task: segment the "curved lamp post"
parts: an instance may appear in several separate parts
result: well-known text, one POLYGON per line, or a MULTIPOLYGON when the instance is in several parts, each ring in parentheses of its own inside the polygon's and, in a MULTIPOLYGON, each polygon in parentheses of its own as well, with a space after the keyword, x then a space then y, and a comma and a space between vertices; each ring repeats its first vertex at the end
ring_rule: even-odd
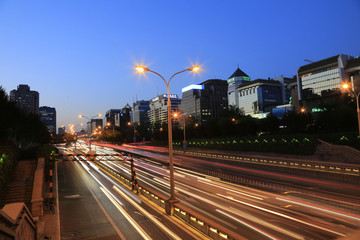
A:
POLYGON ((163 76, 162 76, 158 73, 149 69, 149 68, 142 66, 137 66, 136 65, 135 70, 140 73, 146 72, 150 72, 155 74, 159 76, 164 82, 167 88, 167 97, 168 97, 167 101, 168 121, 168 134, 169 156, 169 160, 170 180, 170 184, 171 194, 170 198, 166 201, 166 207, 165 209, 167 214, 172 215, 173 211, 173 204, 177 202, 179 201, 175 198, 175 187, 174 178, 173 157, 173 146, 172 135, 171 106, 170 93, 169 89, 170 83, 174 76, 184 72, 189 71, 197 72, 200 68, 199 66, 194 66, 178 72, 172 75, 168 81, 165 80, 163 76))
POLYGON ((174 114, 174 118, 175 118, 179 117, 180 119, 180 115, 183 119, 183 148, 185 153, 186 146, 187 148, 186 133, 186 119, 187 117, 191 117, 192 116, 191 114, 187 114, 181 113, 183 114, 175 113, 174 114))
POLYGON ((85 118, 89 121, 90 125, 88 133, 89 143, 89 151, 91 151, 91 135, 92 131, 91 120, 94 118, 103 116, 100 114, 98 114, 90 118, 88 118, 88 117, 81 114, 77 117, 81 118, 85 118))
POLYGON ((360 137, 360 115, 359 102, 360 90, 359 92, 355 92, 354 90, 354 86, 351 87, 347 84, 343 84, 342 87, 343 89, 351 91, 355 96, 356 100, 357 107, 357 111, 358 127, 358 131, 360 137))

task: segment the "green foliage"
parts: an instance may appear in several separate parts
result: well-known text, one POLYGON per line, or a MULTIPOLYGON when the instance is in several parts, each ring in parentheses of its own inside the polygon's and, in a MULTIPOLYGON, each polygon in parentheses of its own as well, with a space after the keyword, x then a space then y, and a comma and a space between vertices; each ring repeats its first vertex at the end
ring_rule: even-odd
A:
POLYGON ((1 112, 4 117, 0 118, 0 144, 14 144, 18 146, 25 146, 29 144, 36 143, 46 143, 50 142, 50 134, 48 130, 44 124, 40 120, 39 115, 29 114, 23 111, 16 107, 14 103, 9 101, 9 99, 4 89, 0 85, 0 106, 1 112))
POLYGON ((320 134, 319 138, 327 142, 329 142, 335 144, 351 146, 352 147, 360 150, 360 136, 355 132, 339 132, 335 133, 328 133, 320 134))
POLYGON ((11 174, 14 170, 18 156, 19 153, 17 148, 13 146, 0 146, 0 159, 3 159, 0 163, 0 199, 2 199, 2 194, 6 186, 6 184, 11 174))

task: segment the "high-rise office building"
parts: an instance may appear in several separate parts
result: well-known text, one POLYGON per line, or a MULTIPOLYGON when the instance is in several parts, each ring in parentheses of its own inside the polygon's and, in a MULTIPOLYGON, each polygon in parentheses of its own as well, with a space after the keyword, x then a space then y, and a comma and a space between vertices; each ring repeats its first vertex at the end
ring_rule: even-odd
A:
POLYGON ((115 126, 120 126, 122 127, 127 126, 128 122, 131 122, 131 106, 128 104, 127 104, 121 109, 120 113, 115 114, 115 126))
POLYGON ((60 135, 65 133, 66 131, 66 130, 65 126, 62 126, 58 128, 58 134, 60 135))
POLYGON ((305 65, 300 67, 297 72, 298 94, 301 105, 306 108, 310 112, 316 112, 326 110, 318 108, 321 106, 334 105, 338 100, 338 98, 341 94, 341 87, 342 83, 346 82, 346 77, 345 68, 349 60, 354 59, 349 55, 345 55, 342 54, 335 56, 305 65))
POLYGON ((25 111, 28 113, 35 114, 39 114, 39 93, 36 91, 31 91, 29 86, 27 85, 22 85, 22 84, 17 87, 17 90, 12 90, 10 93, 10 101, 16 102, 16 106, 25 111))
POLYGON ((132 122, 136 124, 140 123, 141 124, 147 123, 149 120, 147 112, 150 110, 149 101, 148 101, 140 100, 142 101, 137 101, 133 103, 132 116, 132 122))
POLYGON ((45 106, 39 107, 40 119, 48 129, 49 131, 50 132, 55 135, 56 133, 56 109, 51 107, 45 106))
MULTIPOLYGON (((167 94, 157 96, 149 101, 149 105, 150 109, 149 108, 148 114, 149 120, 151 124, 160 123, 167 123, 168 119, 167 102, 168 98, 167 94)), ((170 94, 171 108, 172 111, 177 111, 181 102, 181 99, 179 99, 177 94, 170 94)))
POLYGON ((203 82, 199 85, 191 85, 184 88, 182 90, 181 110, 184 114, 193 116, 196 119, 200 121, 205 121, 210 119, 214 119, 218 117, 221 111, 228 108, 228 85, 226 80, 214 79, 210 79, 203 82))
POLYGON ((107 122, 103 124, 105 124, 110 123, 112 127, 113 126, 118 126, 120 125, 116 125, 115 122, 116 114, 120 114, 121 113, 121 109, 111 109, 107 111, 105 115, 105 121, 107 122))
POLYGON ((102 129, 103 127, 103 119, 91 119, 90 126, 87 127, 89 127, 89 131, 93 133, 95 130, 96 129, 100 129, 98 128, 102 129))

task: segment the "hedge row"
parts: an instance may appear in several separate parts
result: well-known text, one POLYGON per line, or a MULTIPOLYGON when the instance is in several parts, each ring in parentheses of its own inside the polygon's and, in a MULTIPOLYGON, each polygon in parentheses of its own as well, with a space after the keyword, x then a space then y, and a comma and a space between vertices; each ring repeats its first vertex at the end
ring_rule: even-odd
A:
POLYGON ((2 199, 2 195, 8 181, 16 165, 17 160, 19 155, 19 151, 16 147, 12 146, 0 146, 0 199, 2 199))
MULTIPOLYGON (((316 149, 317 142, 316 138, 311 137, 307 136, 289 137, 274 136, 269 138, 226 138, 204 139, 188 140, 188 147, 196 147, 213 149, 224 150, 248 151, 255 152, 269 152, 286 154, 307 155, 313 155, 316 149)), ((182 142, 178 141, 174 141, 174 146, 182 146, 182 142)))
POLYGON ((360 136, 355 132, 339 132, 337 133, 323 134, 319 136, 319 138, 327 142, 328 142, 340 145, 345 145, 350 146, 359 150, 360 150, 360 136))

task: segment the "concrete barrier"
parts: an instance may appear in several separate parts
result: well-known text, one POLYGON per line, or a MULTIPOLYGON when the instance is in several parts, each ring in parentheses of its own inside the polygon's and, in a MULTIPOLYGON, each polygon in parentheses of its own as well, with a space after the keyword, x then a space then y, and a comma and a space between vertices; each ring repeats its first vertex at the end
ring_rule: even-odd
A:
POLYGON ((21 203, 13 203, 5 205, 0 211, 0 239, 10 240, 24 240, 22 239, 31 240, 37 240, 37 229, 33 218, 29 210, 24 203, 20 202, 21 203))
POLYGON ((43 199, 44 193, 43 195, 44 185, 44 169, 45 159, 43 158, 39 158, 38 161, 37 168, 35 172, 33 187, 32 200, 31 199, 32 207, 31 205, 32 214, 36 220, 44 215, 43 214, 43 199))

